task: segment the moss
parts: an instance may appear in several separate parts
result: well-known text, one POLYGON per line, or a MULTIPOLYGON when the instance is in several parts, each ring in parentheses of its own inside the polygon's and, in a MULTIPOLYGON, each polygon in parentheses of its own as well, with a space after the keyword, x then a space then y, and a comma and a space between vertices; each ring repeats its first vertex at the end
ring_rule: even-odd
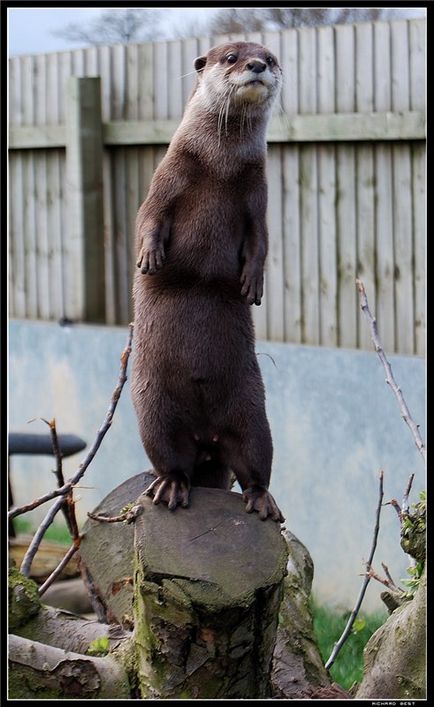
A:
POLYGON ((108 654, 110 649, 110 642, 108 636, 105 636, 100 638, 94 639, 90 644, 86 652, 87 655, 94 656, 104 656, 108 654))
POLYGON ((53 688, 40 683, 37 673, 26 666, 21 666, 17 668, 12 667, 9 671, 8 694, 9 699, 29 699, 33 698, 40 699, 54 699, 62 697, 60 688, 53 688))
POLYGON ((23 576, 15 567, 9 568, 9 588, 8 592, 9 604, 9 629, 13 631, 29 621, 31 617, 38 613, 42 605, 39 597, 37 584, 34 581, 23 576))
POLYGON ((405 515, 401 527, 401 546, 405 553, 410 555, 421 563, 425 562, 426 550, 426 500, 423 495, 420 502, 412 506, 412 512, 405 515))

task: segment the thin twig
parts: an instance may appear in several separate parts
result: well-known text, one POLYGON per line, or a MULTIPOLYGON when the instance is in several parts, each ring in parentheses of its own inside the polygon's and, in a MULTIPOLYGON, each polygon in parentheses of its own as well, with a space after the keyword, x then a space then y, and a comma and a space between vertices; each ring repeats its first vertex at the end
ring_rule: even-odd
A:
POLYGON ((415 475, 416 474, 412 473, 409 478, 409 480, 406 489, 404 493, 402 504, 402 511, 401 515, 404 516, 404 515, 408 515, 409 508, 408 501, 413 481, 415 475))
POLYGON ((400 587, 396 585, 390 574, 386 565, 382 562, 382 566, 384 570, 386 575, 386 579, 382 578, 376 573, 372 567, 362 576, 368 576, 373 579, 381 583, 393 591, 396 591, 402 593, 406 592, 400 587))
POLYGON ((87 513, 88 517, 94 520, 101 522, 111 523, 122 522, 130 523, 134 521, 143 511, 143 507, 140 505, 136 505, 129 510, 124 513, 117 516, 106 516, 102 515, 94 514, 90 512, 87 513))
POLYGON ((85 459, 80 465, 78 470, 74 477, 61 487, 53 491, 42 496, 29 504, 11 509, 8 514, 8 518, 12 519, 19 515, 27 512, 54 498, 67 495, 79 481, 96 454, 104 436, 109 428, 123 387, 127 379, 126 375, 126 371, 129 355, 131 351, 131 346, 133 331, 133 324, 129 325, 130 330, 128 342, 121 356, 121 366, 118 384, 112 395, 111 403, 106 415, 104 423, 98 431, 96 439, 85 459))
POLYGON ((382 561, 382 566, 387 578, 393 587, 401 591, 402 591, 396 584, 390 574, 387 565, 383 562, 382 561))
POLYGON ((368 585, 371 578, 369 574, 376 548, 379 530, 380 518, 383 496, 383 472, 381 469, 379 476, 379 498, 376 513, 376 520, 374 530, 372 545, 369 558, 366 564, 366 574, 355 606, 351 614, 343 632, 337 643, 335 643, 333 650, 325 665, 327 670, 332 666, 339 652, 349 635, 354 622, 361 605, 368 585))
POLYGON ((426 448, 419 431, 419 426, 416 424, 411 416, 401 390, 398 386, 393 376, 391 367, 383 349, 379 338, 376 320, 371 313, 369 307, 366 293, 364 285, 360 279, 356 279, 356 283, 359 291, 361 308, 369 322, 371 333, 371 338, 381 361, 386 372, 386 381, 390 386, 396 397, 398 402, 402 417, 412 432, 415 443, 421 454, 426 466, 426 448))
POLYGON ((42 585, 39 587, 38 592, 39 596, 42 596, 60 574, 69 561, 79 548, 79 544, 74 543, 69 549, 60 563, 42 585))
MULTIPOLYGON (((77 473, 69 482, 62 487, 64 490, 62 496, 55 501, 41 524, 36 532, 28 549, 23 559, 20 571, 24 576, 29 576, 31 565, 38 548, 47 529, 53 521, 55 516, 64 503, 64 496, 70 494, 74 486, 84 474, 87 468, 94 457, 105 435, 111 424, 113 416, 115 410, 123 387, 127 379, 126 372, 129 355, 131 351, 131 347, 133 331, 133 325, 130 324, 129 337, 127 346, 122 353, 121 358, 121 365, 118 384, 113 393, 110 407, 106 415, 104 423, 98 432, 97 437, 84 462, 80 465, 77 473)), ((80 540, 77 533, 77 538, 74 538, 74 545, 78 548, 80 540)))
MULTIPOLYGON (((59 446, 55 419, 48 420, 41 418, 49 427, 52 441, 53 454, 56 461, 56 468, 54 472, 56 476, 58 487, 62 487, 65 483, 63 474, 62 461, 62 454, 59 446)), ((72 501, 72 492, 65 500, 61 510, 62 510, 69 532, 73 538, 79 534, 75 517, 74 506, 68 502, 69 497, 72 501), (71 517, 73 513, 74 518, 71 517)))
POLYGON ((396 511, 400 522, 402 521, 402 512, 400 507, 396 499, 392 498, 390 501, 385 503, 384 505, 392 505, 393 509, 394 507, 396 511))
POLYGON ((369 579, 374 579, 389 588, 392 588, 392 586, 389 579, 385 579, 381 577, 375 572, 373 568, 371 568, 363 575, 361 576, 369 577, 369 579))

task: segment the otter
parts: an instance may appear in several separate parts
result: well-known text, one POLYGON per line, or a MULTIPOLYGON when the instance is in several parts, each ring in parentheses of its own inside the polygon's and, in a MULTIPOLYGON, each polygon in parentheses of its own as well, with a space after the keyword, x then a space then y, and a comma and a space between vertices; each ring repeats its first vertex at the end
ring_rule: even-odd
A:
POLYGON ((257 511, 261 519, 285 520, 269 490, 272 460, 272 439, 265 409, 265 391, 254 348, 255 340, 250 305, 260 305, 263 289, 263 275, 268 239, 266 223, 267 187, 265 172, 266 128, 273 103, 281 86, 281 69, 275 56, 263 45, 247 42, 229 42, 210 49, 206 55, 195 59, 196 83, 166 154, 156 170, 147 195, 136 217, 136 243, 137 265, 133 288, 134 314, 134 340, 131 391, 144 448, 157 476, 145 493, 153 497, 153 503, 165 502, 170 510, 188 506, 191 485, 230 489, 233 474, 239 482, 247 512, 257 511))

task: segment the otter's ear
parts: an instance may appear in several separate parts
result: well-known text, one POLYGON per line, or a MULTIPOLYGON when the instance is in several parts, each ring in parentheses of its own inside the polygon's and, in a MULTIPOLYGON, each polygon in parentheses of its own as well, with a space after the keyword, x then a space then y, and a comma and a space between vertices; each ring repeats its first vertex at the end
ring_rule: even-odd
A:
POLYGON ((202 71, 206 64, 207 58, 206 56, 202 56, 197 58, 194 60, 194 66, 195 70, 199 73, 202 71))

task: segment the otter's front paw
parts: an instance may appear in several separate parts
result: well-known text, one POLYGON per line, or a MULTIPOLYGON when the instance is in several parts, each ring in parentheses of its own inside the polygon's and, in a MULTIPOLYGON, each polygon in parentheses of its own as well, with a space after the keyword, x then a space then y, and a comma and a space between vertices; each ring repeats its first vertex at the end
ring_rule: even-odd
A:
POLYGON ((152 275, 158 270, 163 267, 165 259, 165 253, 163 245, 161 244, 151 247, 145 245, 141 248, 137 262, 137 267, 140 268, 142 273, 152 275))
POLYGON ((253 268, 246 264, 243 269, 240 280, 241 284, 242 284, 241 295, 245 297, 250 305, 255 304, 260 306, 263 292, 263 270, 258 268, 253 268))
POLYGON ((169 510, 174 510, 179 503, 184 508, 189 506, 190 481, 185 474, 172 474, 168 476, 159 477, 153 481, 145 491, 145 495, 153 496, 153 503, 157 505, 161 501, 168 504, 169 510))
POLYGON ((249 513, 256 511, 259 513, 259 517, 264 521, 270 515, 273 521, 283 523, 285 520, 272 495, 263 487, 257 486, 253 486, 246 489, 242 494, 244 502, 246 503, 246 511, 249 513))

